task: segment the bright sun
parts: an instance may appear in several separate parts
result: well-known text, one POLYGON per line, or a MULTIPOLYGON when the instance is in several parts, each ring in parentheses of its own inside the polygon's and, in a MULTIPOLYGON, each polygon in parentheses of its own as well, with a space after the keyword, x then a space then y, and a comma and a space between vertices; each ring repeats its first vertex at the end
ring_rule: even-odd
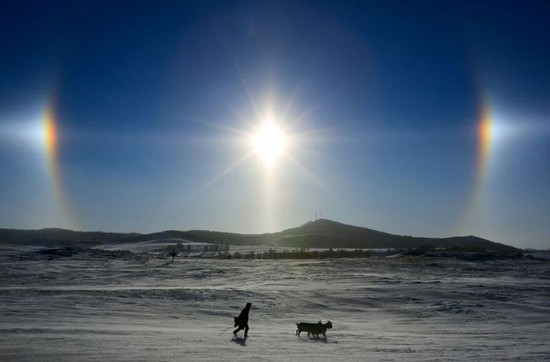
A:
POLYGON ((254 151, 264 162, 267 165, 272 164, 282 156, 287 146, 288 138, 283 129, 275 123, 271 121, 268 121, 261 124, 259 128, 251 135, 251 144, 254 151))

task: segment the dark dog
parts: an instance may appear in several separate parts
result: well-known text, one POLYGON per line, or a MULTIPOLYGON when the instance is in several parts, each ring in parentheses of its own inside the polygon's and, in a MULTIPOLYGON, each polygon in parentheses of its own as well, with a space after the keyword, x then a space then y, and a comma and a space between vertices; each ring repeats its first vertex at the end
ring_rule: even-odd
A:
POLYGON ((319 338, 319 335, 322 334, 326 340, 326 330, 333 327, 331 322, 329 321, 323 324, 320 320, 318 323, 296 323, 297 327, 296 334, 299 336, 301 332, 307 332, 307 336, 313 335, 315 338, 319 338))

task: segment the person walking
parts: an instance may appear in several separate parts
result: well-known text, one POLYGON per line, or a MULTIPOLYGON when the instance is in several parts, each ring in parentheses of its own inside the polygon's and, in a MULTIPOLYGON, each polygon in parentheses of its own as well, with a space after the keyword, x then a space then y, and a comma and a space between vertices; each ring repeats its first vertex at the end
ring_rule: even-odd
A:
POLYGON ((233 331, 233 333, 236 337, 238 332, 243 329, 244 329, 244 337, 247 338, 249 327, 248 325, 249 315, 250 308, 252 304, 248 302, 239 315, 239 316, 234 318, 234 327, 239 327, 233 331))

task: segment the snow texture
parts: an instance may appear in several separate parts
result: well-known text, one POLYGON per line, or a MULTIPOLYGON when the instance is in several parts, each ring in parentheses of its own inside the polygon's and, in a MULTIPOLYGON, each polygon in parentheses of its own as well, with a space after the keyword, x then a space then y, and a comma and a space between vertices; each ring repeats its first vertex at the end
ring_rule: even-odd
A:
POLYGON ((393 258, 310 260, 230 260, 178 258, 172 263, 166 258, 126 252, 87 249, 63 254, 47 252, 3 250, 0 254, 0 358, 4 361, 205 361, 228 360, 288 361, 292 360, 345 361, 550 360, 550 261, 517 259, 474 262, 440 258, 393 258), (295 336, 296 322, 314 322, 331 320, 334 328, 327 331, 327 340, 295 336), (233 338, 233 319, 247 302, 251 302, 249 339, 233 338))

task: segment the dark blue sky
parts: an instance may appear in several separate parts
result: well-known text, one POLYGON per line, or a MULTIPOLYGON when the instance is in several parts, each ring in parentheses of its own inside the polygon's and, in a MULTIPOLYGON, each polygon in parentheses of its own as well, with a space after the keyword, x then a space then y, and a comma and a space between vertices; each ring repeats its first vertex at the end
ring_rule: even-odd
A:
POLYGON ((89 230, 152 232, 163 229, 203 228, 239 232, 262 232, 279 230, 306 222, 322 212, 324 217, 395 233, 425 236, 472 234, 518 246, 550 248, 550 168, 550 86, 549 5, 542 1, 198 1, 71 1, 21 1, 0 4, 0 213, 1 227, 32 228, 55 226, 89 230), (248 145, 248 137, 269 113, 289 137, 284 156, 269 169, 248 145), (45 129, 49 118, 55 120, 57 137, 52 141, 45 129), (488 128, 483 138, 478 131, 484 118, 488 128))

